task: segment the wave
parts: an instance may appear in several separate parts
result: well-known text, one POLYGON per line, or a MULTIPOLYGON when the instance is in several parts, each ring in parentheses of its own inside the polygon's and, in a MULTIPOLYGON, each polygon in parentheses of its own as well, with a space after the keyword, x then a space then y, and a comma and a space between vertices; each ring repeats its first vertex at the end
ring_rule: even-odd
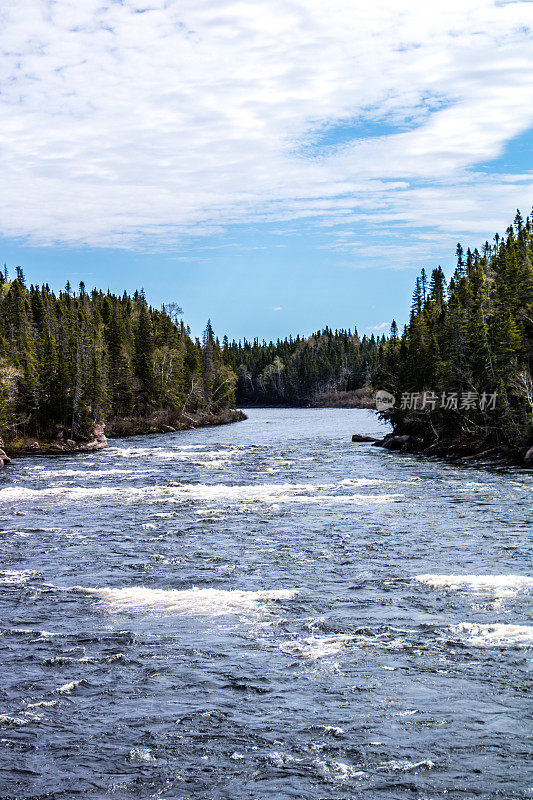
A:
POLYGON ((525 625, 496 623, 492 624, 480 624, 463 622, 449 629, 451 633, 467 640, 467 642, 476 646, 486 647, 493 646, 527 647, 533 644, 533 626, 525 625))
POLYGON ((235 454, 235 449, 208 450, 205 445, 197 446, 182 447, 166 450, 158 448, 110 448, 107 452, 113 456, 125 458, 136 458, 149 457, 155 460, 169 460, 188 461, 193 459, 220 458, 228 458, 235 454))
POLYGON ((377 485, 385 483, 385 481, 381 479, 363 478, 346 478, 339 483, 344 486, 354 485, 355 486, 370 486, 377 485))
POLYGON ((57 701, 50 701, 42 700, 36 702, 30 703, 29 702, 27 708, 53 707, 57 705, 57 701))
POLYGON ((0 490, 0 500, 15 501, 40 501, 46 497, 61 501, 84 500, 92 498, 111 498, 125 502, 139 500, 159 502, 212 501, 231 503, 336 503, 361 505, 393 502, 402 498, 403 494, 385 494, 375 495, 353 494, 321 494, 321 492, 346 488, 342 485, 330 484, 319 485, 307 484, 273 483, 240 485, 212 484, 170 483, 166 485, 156 485, 152 487, 49 487, 45 489, 31 489, 23 487, 11 487, 0 490))
POLYGON ((156 761, 156 759, 152 752, 150 748, 144 747, 139 747, 131 750, 128 757, 130 761, 136 761, 149 762, 156 761))
POLYGON ((424 583, 432 588, 468 589, 478 593, 488 593, 500 595, 513 595, 520 591, 526 590, 533 587, 533 578, 525 576, 512 574, 502 575, 471 575, 453 574, 449 575, 439 574, 414 575, 415 580, 424 583))
POLYGON ((431 769, 435 767, 435 763, 429 759, 426 759, 416 762, 397 760, 393 760, 381 763, 376 769, 380 771, 393 772, 408 772, 421 769, 431 769))
POLYGON ((28 724, 32 719, 25 717, 19 717, 2 714, 0 714, 0 726, 20 726, 28 724))
POLYGON ((408 640, 399 638, 394 636, 395 628, 384 632, 374 631, 368 629, 361 629, 351 634, 334 634, 321 636, 315 635, 300 639, 294 639, 283 644, 281 649, 302 659, 315 660, 321 658, 327 658, 344 652, 351 648, 360 648, 375 647, 385 650, 400 650, 408 645, 408 640))
POLYGON ((46 497, 68 500, 85 499, 94 497, 118 496, 124 494, 124 489, 116 487, 63 487, 49 487, 45 489, 31 489, 23 487, 11 487, 0 490, 0 500, 7 501, 12 501, 39 500, 46 497))
POLYGON ((315 763, 322 777, 328 780, 338 782, 346 782, 358 778, 366 777, 367 773, 357 767, 338 761, 328 761, 317 759, 315 763))
POLYGON ((41 480, 46 479, 59 478, 59 479, 83 477, 97 477, 118 476, 131 476, 131 470, 114 468, 106 469, 95 469, 88 466, 84 469, 37 469, 33 471, 36 477, 41 480))
POLYGON ((312 660, 328 657, 339 654, 346 649, 349 645, 354 643, 354 637, 350 635, 342 634, 327 636, 314 636, 308 637, 302 640, 296 640, 285 643, 282 648, 286 652, 290 653, 300 658, 312 660))
POLYGON ((36 574, 35 570, 28 569, 26 570, 10 570, 0 571, 0 584, 11 585, 24 585, 30 578, 36 574))
POLYGON ((78 686, 83 683, 83 679, 79 679, 66 683, 54 690, 54 693, 65 694, 70 694, 78 686))
POLYGON ((215 616, 241 612, 256 612, 262 610, 265 604, 269 602, 293 598, 299 593, 299 589, 285 589, 252 591, 240 590, 200 589, 195 587, 185 590, 152 589, 147 587, 97 588, 74 586, 68 589, 98 597, 113 611, 133 610, 170 612, 181 615, 197 614, 215 616))

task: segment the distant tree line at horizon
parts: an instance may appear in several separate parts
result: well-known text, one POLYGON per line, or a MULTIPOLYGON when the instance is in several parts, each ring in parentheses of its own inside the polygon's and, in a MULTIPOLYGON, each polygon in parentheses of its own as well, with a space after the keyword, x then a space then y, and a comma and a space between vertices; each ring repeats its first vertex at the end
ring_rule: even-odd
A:
POLYGON ((318 397, 343 392, 351 392, 368 386, 377 367, 379 346, 385 341, 385 337, 359 337, 356 330, 333 330, 327 327, 307 337, 287 338, 276 342, 242 341, 229 343, 224 341, 223 358, 237 376, 236 400, 238 404, 251 405, 308 405, 318 397))
POLYGON ((108 419, 111 429, 129 430, 118 423, 125 420, 144 421, 142 425, 129 425, 132 432, 141 432, 151 424, 175 423, 199 412, 215 415, 235 406, 235 376, 222 358, 221 349, 209 321, 201 341, 192 339, 189 331, 179 318, 181 311, 175 304, 157 310, 148 305, 143 291, 120 296, 95 290, 88 293, 82 281, 76 294, 69 283, 57 296, 48 285, 27 287, 22 269, 17 267, 15 277, 10 280, 6 266, 0 273, 0 436, 7 440, 21 436, 48 437, 63 434, 74 439, 87 436, 95 423, 108 419))

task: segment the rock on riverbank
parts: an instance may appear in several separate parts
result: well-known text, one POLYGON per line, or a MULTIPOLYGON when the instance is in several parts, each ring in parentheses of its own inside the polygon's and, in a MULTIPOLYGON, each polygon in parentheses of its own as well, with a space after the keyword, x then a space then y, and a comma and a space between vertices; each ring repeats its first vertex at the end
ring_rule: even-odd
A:
POLYGON ((155 433, 171 433, 176 431, 201 427, 227 424, 248 419, 242 411, 235 409, 226 409, 218 414, 198 411, 190 414, 175 415, 169 420, 168 415, 161 417, 154 415, 143 418, 120 419, 94 425, 87 437, 74 440, 65 437, 64 433, 60 431, 55 439, 36 439, 21 437, 4 443, 0 439, 0 468, 11 463, 11 458, 27 455, 63 455, 79 453, 97 452, 108 447, 108 437, 118 438, 155 433))
MULTIPOLYGON (((10 456, 16 457, 26 455, 48 455, 93 452, 99 451, 108 447, 107 438, 104 432, 105 423, 94 424, 87 437, 76 439, 66 439, 61 431, 55 439, 46 439, 36 440, 32 438, 21 437, 5 443, 5 447, 10 456)), ((2 466, 12 461, 6 456, 2 456, 3 449, 0 453, 0 458, 3 462, 2 466)))
POLYGON ((210 413, 202 411, 182 413, 156 413, 142 418, 123 418, 108 421, 106 429, 108 437, 117 438, 156 433, 167 433, 200 427, 222 425, 240 421, 247 419, 246 415, 239 409, 225 409, 218 413, 210 413))
POLYGON ((383 439, 376 439, 370 436, 355 434, 352 438, 352 442, 372 442, 376 446, 380 446, 390 450, 440 456, 450 456, 467 460, 484 460, 533 467, 533 446, 529 443, 522 446, 514 446, 503 444, 492 446, 478 439, 467 440, 463 439, 451 440, 438 440, 411 433, 401 433, 396 430, 386 435, 383 439))

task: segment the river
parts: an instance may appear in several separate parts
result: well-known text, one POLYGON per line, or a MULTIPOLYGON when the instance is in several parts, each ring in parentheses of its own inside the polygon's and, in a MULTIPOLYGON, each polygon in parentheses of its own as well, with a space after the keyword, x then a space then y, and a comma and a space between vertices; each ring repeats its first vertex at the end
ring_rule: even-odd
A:
POLYGON ((531 557, 532 477, 526 470, 450 463, 351 443, 351 433, 377 433, 381 428, 370 411, 337 409, 253 409, 245 422, 222 427, 111 441, 109 450, 96 454, 18 460, 0 476, 0 603, 0 794, 1 800, 90 798, 200 800, 324 799, 415 800, 528 797, 528 653, 533 642, 531 557))

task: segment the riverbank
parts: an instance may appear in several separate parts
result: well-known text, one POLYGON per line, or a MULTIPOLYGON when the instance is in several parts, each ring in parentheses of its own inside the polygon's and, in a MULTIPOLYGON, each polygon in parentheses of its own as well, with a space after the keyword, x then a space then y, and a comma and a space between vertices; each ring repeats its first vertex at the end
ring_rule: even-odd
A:
POLYGON ((375 393, 368 387, 364 387, 351 391, 323 392, 314 396, 308 406, 315 408, 335 408, 358 409, 375 409, 375 393))
POLYGON ((396 429, 382 439, 377 439, 373 437, 359 434, 353 434, 352 442, 371 442, 376 446, 407 453, 418 453, 430 456, 449 457, 469 461, 488 461, 502 464, 517 465, 533 468, 533 446, 531 442, 521 446, 515 446, 504 444, 492 446, 483 441, 474 438, 470 441, 465 439, 429 441, 419 436, 412 434, 403 433, 396 429))
POLYGON ((46 456, 96 452, 108 448, 108 439, 150 434, 170 433, 210 426, 224 425, 245 420, 247 415, 239 409, 226 409, 217 414, 200 411, 189 414, 172 415, 157 413, 144 418, 122 418, 95 425, 88 436, 82 439, 69 439, 61 432, 54 438, 20 437, 0 443, 0 468, 10 463, 12 458, 30 455, 39 455, 46 456))
POLYGON ((274 409, 279 408, 334 408, 375 410, 375 396, 368 386, 359 389, 351 391, 323 392, 315 395, 309 399, 291 403, 262 403, 254 404, 244 401, 238 403, 241 408, 270 408, 274 409))

